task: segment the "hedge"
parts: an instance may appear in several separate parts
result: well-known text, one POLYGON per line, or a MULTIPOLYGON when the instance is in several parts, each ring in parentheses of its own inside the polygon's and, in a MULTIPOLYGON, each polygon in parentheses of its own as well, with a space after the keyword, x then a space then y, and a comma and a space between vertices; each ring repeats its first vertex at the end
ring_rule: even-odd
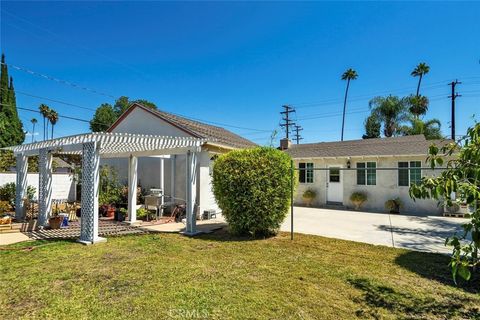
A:
POLYGON ((291 183, 291 160, 290 156, 279 150, 267 147, 260 147, 233 151, 222 155, 215 160, 213 168, 213 191, 217 202, 229 226, 231 232, 235 234, 248 234, 254 236, 267 236, 277 233, 289 210, 291 183))

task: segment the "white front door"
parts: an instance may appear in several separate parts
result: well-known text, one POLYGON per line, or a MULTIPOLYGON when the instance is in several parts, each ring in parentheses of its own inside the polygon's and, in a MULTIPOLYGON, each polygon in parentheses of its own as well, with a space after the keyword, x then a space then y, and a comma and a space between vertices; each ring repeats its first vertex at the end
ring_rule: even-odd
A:
POLYGON ((342 170, 338 169, 342 167, 341 165, 334 165, 330 166, 328 171, 327 169, 327 202, 332 203, 343 203, 343 177, 342 170))

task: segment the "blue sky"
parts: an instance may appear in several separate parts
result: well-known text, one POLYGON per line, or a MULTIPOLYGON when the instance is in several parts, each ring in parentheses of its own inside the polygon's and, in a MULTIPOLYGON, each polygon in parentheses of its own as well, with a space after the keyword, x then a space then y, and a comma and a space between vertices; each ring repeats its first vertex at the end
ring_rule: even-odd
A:
MULTIPOLYGON (((480 112, 480 3, 340 3, 250 3, 70 2, 9 2, 1 1, 1 50, 6 53, 8 63, 79 84, 106 95, 78 89, 10 68, 10 73, 14 76, 18 106, 36 109, 40 103, 45 102, 62 114, 89 120, 97 106, 120 95, 151 100, 161 109, 189 116, 248 129, 226 127, 260 144, 268 143, 270 132, 279 126, 281 105, 290 103, 297 108, 297 123, 303 126, 304 142, 339 140, 345 83, 339 77, 349 66, 357 70, 360 78, 352 83, 346 121, 346 139, 361 139, 364 119, 368 114, 368 100, 379 94, 407 95, 414 92, 417 81, 409 75, 415 64, 424 61, 432 68, 424 80, 421 92, 432 99, 427 118, 438 118, 442 121, 444 134, 449 134, 450 107, 448 82, 457 78, 464 83, 457 88, 463 96, 457 100, 457 134, 465 133, 467 127, 473 123, 472 115, 480 112), (85 107, 84 109, 31 97, 26 94, 46 97, 85 107)), ((88 131, 88 124, 61 118, 55 130, 59 136, 88 131)), ((20 110, 20 115, 28 129, 34 113, 20 110)))

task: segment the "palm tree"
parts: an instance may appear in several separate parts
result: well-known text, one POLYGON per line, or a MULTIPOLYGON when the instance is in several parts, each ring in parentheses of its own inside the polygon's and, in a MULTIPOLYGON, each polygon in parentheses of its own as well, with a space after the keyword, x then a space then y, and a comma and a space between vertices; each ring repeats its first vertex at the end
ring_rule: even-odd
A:
POLYGON ((33 124, 32 135, 32 143, 34 142, 35 128, 36 123, 38 122, 36 118, 32 118, 31 120, 32 126, 33 124))
POLYGON ((398 135, 400 133, 401 125, 404 121, 409 120, 406 111, 406 103, 405 99, 401 99, 395 96, 391 96, 385 97, 376 97, 372 99, 369 103, 370 108, 373 115, 383 124, 384 132, 385 137, 390 137, 398 135))
POLYGON ((409 110, 416 119, 419 119, 420 115, 425 115, 428 109, 429 100, 426 96, 418 95, 410 95, 407 99, 407 101, 409 105, 409 110))
POLYGON ((429 72, 430 68, 427 64, 422 62, 423 63, 419 63, 411 73, 412 76, 415 77, 419 77, 419 81, 417 87, 416 95, 419 96, 419 92, 421 83, 423 76, 429 72))
POLYGON ((358 75, 356 71, 350 68, 349 69, 345 71, 342 75, 341 79, 343 80, 347 80, 347 84, 345 93, 343 111, 342 126, 341 137, 341 141, 343 141, 344 137, 344 129, 345 119, 346 107, 348 92, 351 79, 352 80, 358 79, 358 75))
POLYGON ((48 115, 49 122, 50 122, 52 126, 51 131, 51 139, 53 139, 54 127, 57 122, 59 118, 58 114, 55 110, 51 109, 48 115))
POLYGON ((425 121, 419 120, 421 119, 412 118, 410 119, 411 125, 409 126, 402 126, 400 130, 404 135, 414 135, 423 134, 427 140, 434 139, 442 139, 443 137, 441 133, 441 124, 440 120, 436 119, 432 119, 425 121))
POLYGON ((39 110, 43 117, 43 140, 45 140, 47 136, 47 126, 46 119, 50 110, 50 108, 45 104, 40 104, 39 109, 39 110))

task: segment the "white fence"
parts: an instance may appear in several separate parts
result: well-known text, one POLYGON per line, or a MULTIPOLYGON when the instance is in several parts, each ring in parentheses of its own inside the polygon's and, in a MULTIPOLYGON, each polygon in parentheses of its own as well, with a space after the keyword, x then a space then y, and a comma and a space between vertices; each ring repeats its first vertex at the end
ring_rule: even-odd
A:
MULTIPOLYGON (((64 173, 52 173, 52 199, 75 201, 76 199, 76 184, 74 181, 72 174, 64 173)), ((38 191, 39 177, 38 173, 28 173, 27 180, 28 185, 36 188, 35 200, 38 196, 38 191)), ((11 182, 16 182, 16 173, 0 173, 0 186, 4 185, 11 182)))

